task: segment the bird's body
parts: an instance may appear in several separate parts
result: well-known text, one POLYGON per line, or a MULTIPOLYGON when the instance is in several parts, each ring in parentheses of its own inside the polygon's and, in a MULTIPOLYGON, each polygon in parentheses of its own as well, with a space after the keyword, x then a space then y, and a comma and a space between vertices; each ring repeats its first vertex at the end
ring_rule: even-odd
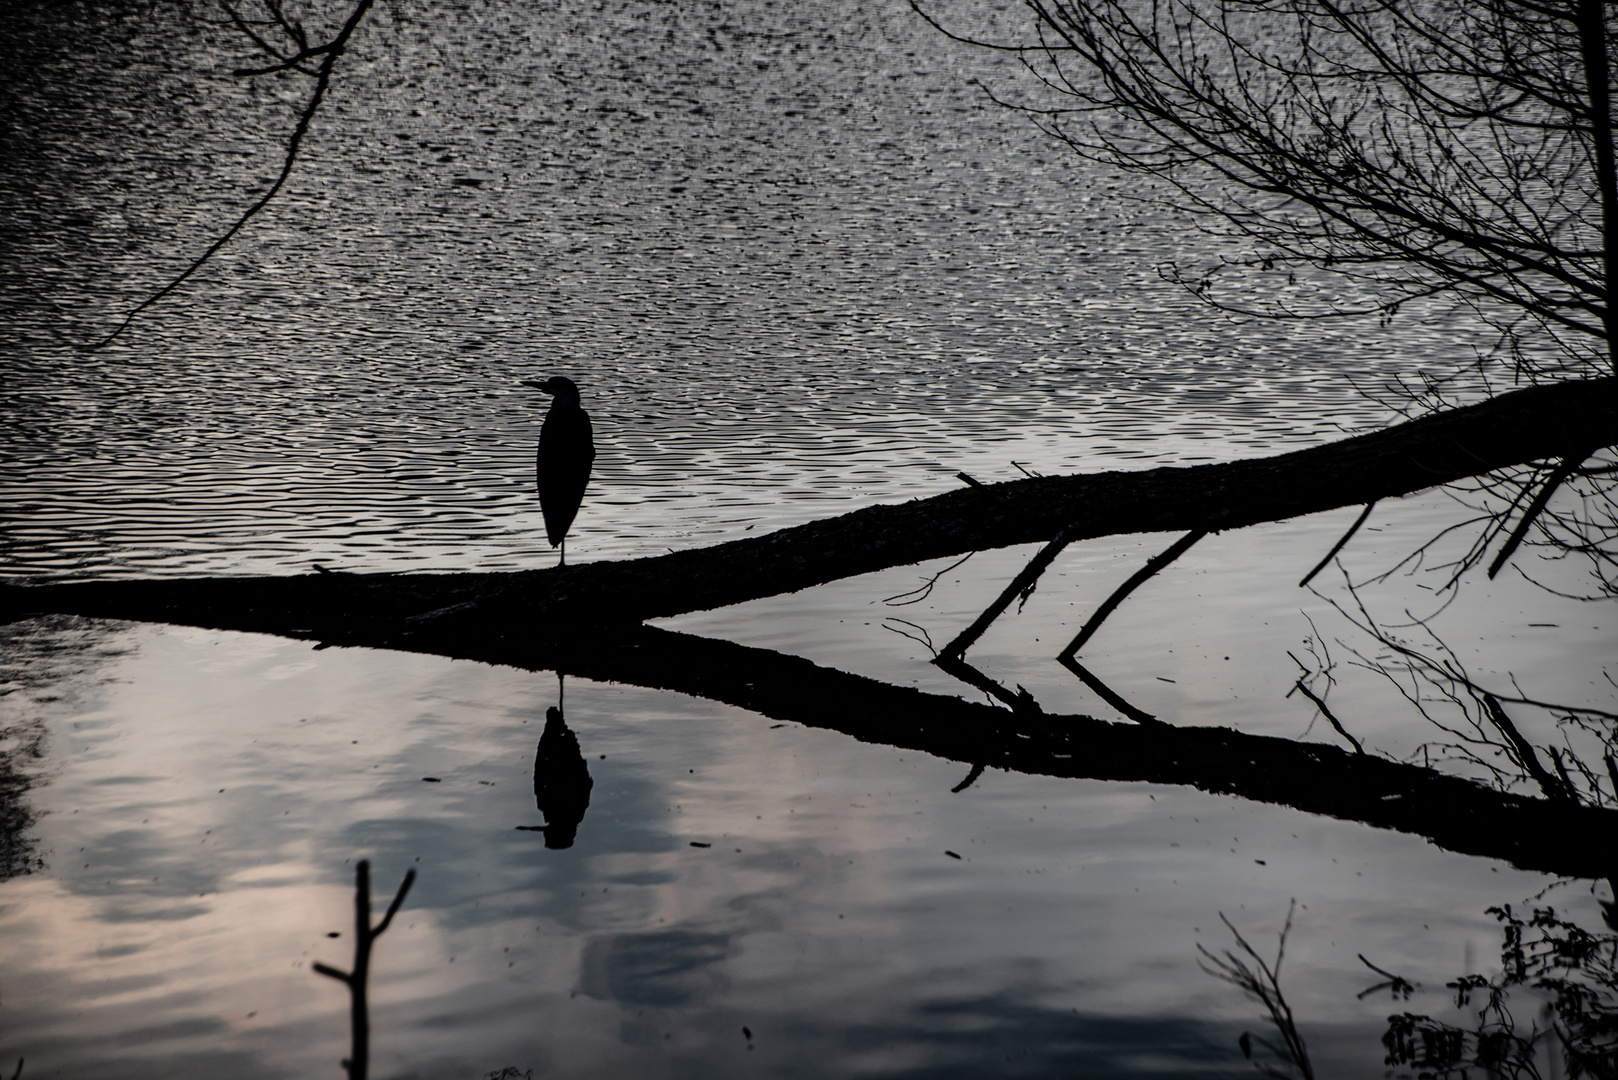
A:
POLYGON ((592 430, 588 414, 581 408, 578 387, 566 377, 553 377, 545 382, 525 382, 554 396, 542 426, 536 459, 536 485, 549 543, 554 547, 562 545, 580 506, 589 478, 594 457, 592 430))

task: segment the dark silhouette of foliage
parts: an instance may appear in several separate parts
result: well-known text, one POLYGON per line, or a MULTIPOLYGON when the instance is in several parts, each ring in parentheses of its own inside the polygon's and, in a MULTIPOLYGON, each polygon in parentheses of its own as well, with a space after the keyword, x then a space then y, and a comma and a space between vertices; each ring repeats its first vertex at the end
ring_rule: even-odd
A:
POLYGON ((1553 908, 1536 908, 1526 919, 1507 905, 1488 909, 1502 925, 1501 972, 1491 978, 1471 973, 1445 985, 1454 992, 1457 1008, 1478 1004, 1476 1025, 1467 1030, 1420 1014, 1404 1013, 1391 1016, 1383 1039, 1387 1065, 1414 1068, 1420 1077, 1442 1078, 1466 1076, 1471 1069, 1509 1078, 1539 1078, 1542 1058, 1560 1057, 1561 1072, 1571 1080, 1586 1077, 1602 1080, 1618 1077, 1618 932, 1593 933, 1558 916, 1553 908), (1529 989, 1546 1002, 1537 1019, 1519 1020, 1511 1008, 1513 996, 1529 989))

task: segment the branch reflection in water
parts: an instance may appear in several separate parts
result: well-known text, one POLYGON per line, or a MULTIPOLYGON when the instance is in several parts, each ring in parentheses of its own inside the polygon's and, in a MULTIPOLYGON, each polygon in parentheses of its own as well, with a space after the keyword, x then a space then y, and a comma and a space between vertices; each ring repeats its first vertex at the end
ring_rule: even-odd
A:
MULTIPOLYGON (((919 691, 816 665, 796 656, 644 626, 577 628, 565 636, 511 635, 473 621, 442 620, 414 630, 406 643, 393 636, 376 643, 447 656, 675 691, 727 703, 773 718, 844 732, 862 741, 916 749, 950 760, 1032 774, 1187 785, 1425 836, 1449 850, 1498 858, 1523 868, 1591 878, 1608 877, 1618 842, 1618 813, 1607 807, 1555 802, 1484 788, 1470 780, 1375 755, 1224 729, 1141 723, 1112 724, 1086 716, 1047 714, 1035 708, 1002 708, 919 691)), ((362 635, 348 644, 368 644, 362 635)))
POLYGON ((371 921, 370 865, 368 860, 360 859, 356 868, 354 942, 354 958, 351 971, 345 972, 318 961, 311 966, 315 972, 341 982, 347 987, 350 997, 351 1047, 349 1057, 341 1062, 350 1080, 367 1080, 369 1073, 370 1045, 369 982, 372 953, 376 941, 388 929, 407 896, 416 878, 414 868, 407 871, 397 892, 380 922, 373 927, 371 921))
MULTIPOLYGON (((1500 969, 1493 975, 1468 972, 1443 984, 1460 1023, 1409 1010, 1389 1015, 1382 1040, 1386 1066, 1433 1080, 1460 1080, 1478 1071, 1488 1076, 1533 1080, 1548 1076, 1610 1080, 1618 1069, 1618 903, 1601 901, 1604 929, 1592 931, 1558 914, 1554 906, 1533 906, 1526 916, 1507 904, 1487 909, 1501 927, 1500 969)), ((1237 944, 1216 953, 1199 944, 1202 970, 1260 1002, 1279 1042, 1243 1031, 1238 1040, 1241 1051, 1263 1075, 1281 1080, 1315 1075, 1298 1022, 1281 988, 1281 966, 1297 905, 1294 900, 1279 934, 1275 962, 1267 962, 1223 914, 1218 916, 1237 944), (1273 1062, 1257 1055, 1255 1047, 1271 1055, 1273 1062)), ((1425 992, 1422 985, 1378 966, 1361 954, 1359 959, 1383 980, 1355 995, 1361 999, 1388 989, 1396 1003, 1425 992)))
POLYGON ((1305 1080, 1313 1080, 1314 1072, 1304 1040, 1297 1027, 1292 1009, 1281 990, 1280 979, 1287 938, 1292 928, 1296 905, 1295 899, 1289 908, 1285 923, 1278 936, 1276 957, 1273 964, 1262 957, 1222 912, 1219 919, 1236 940, 1237 950, 1224 949, 1216 953, 1199 944, 1199 966, 1206 973, 1237 988, 1261 1003, 1280 1040, 1279 1044, 1245 1031, 1239 1036, 1239 1046, 1245 1058, 1253 1061, 1255 1044, 1275 1057, 1279 1066, 1260 1061, 1254 1063, 1267 1077, 1290 1078, 1294 1071, 1305 1080))

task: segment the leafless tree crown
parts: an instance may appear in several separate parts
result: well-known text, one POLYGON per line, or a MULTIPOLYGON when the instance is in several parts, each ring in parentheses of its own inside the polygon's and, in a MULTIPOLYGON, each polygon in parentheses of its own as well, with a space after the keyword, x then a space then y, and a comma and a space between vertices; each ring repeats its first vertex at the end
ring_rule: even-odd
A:
POLYGON ((951 37, 1017 52, 1041 91, 1010 101, 1085 158, 1167 180, 1184 207, 1239 238, 1242 252, 1211 268, 1165 267, 1165 273, 1225 310, 1281 318, 1316 318, 1352 313, 1394 314, 1409 301, 1445 296, 1468 305, 1498 331, 1518 374, 1590 376, 1618 370, 1605 291, 1618 212, 1610 113, 1611 56, 1618 39, 1603 0, 1411 2, 1388 0, 1026 0, 1034 21, 1024 41, 986 41, 919 2, 916 9, 951 37), (1333 272, 1329 291, 1296 278, 1322 269, 1333 272))

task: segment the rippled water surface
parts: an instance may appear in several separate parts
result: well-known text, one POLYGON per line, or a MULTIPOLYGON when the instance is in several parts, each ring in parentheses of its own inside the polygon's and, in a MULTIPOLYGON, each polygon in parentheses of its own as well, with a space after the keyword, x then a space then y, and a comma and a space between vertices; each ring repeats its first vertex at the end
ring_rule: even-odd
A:
POLYGON ((286 192, 208 267, 105 350, 82 352, 204 246, 273 176, 304 80, 231 80, 242 39, 208 12, 40 8, 8 42, 17 70, 4 214, 8 421, 0 437, 10 468, 0 528, 13 573, 109 575, 307 569, 313 560, 349 569, 531 566, 548 562, 526 476, 540 413, 518 380, 563 371, 581 383, 602 447, 573 548, 580 558, 644 553, 950 487, 963 467, 986 479, 1085 468, 1231 458, 1327 437, 1386 415, 1355 391, 1407 363, 1471 355, 1464 330, 1413 318, 1396 336, 1348 325, 1322 349, 1317 326, 1230 325, 1157 277, 1157 266, 1215 257, 1195 223, 1140 198, 1141 183, 1088 171, 1028 124, 989 104, 972 79, 1012 79, 1011 65, 941 40, 903 5, 633 4, 571 9, 478 3, 425 8, 379 5, 346 60, 286 192))
MULTIPOLYGON (((1410 312, 1396 325, 1236 324, 1199 307, 1156 269, 1216 260, 1221 246, 1142 184, 1083 167, 975 86, 1016 87, 1015 63, 948 43, 899 3, 379 4, 354 38, 285 193, 212 262, 105 349, 90 350, 273 178, 306 81, 231 78, 251 55, 211 5, 25 4, 1 31, 0 228, 5 424, 0 426, 0 571, 13 580, 550 566, 530 477, 540 409, 518 380, 562 372, 581 383, 599 456, 569 558, 652 554, 955 488, 960 470, 982 479, 1254 457, 1387 422, 1371 391, 1397 373, 1450 370, 1486 341, 1445 311, 1410 312)), ((309 964, 347 964, 353 861, 371 859, 380 893, 414 867, 420 883, 377 948, 374 1076, 771 1076, 1249 1076, 1235 1037, 1265 1028, 1255 1005, 1197 970, 1195 946, 1230 947, 1221 912, 1265 951, 1297 898, 1286 985, 1324 1075, 1381 1076, 1386 1000, 1360 953, 1428 986, 1413 1008, 1454 1017, 1443 980, 1493 964, 1500 941, 1486 907, 1536 895, 1594 920, 1591 891, 1400 835, 1189 789, 988 773, 958 792, 969 766, 658 690, 568 679, 564 703, 595 784, 573 848, 546 849, 531 789, 536 739, 561 690, 553 674, 182 628, 37 619, 7 629, 1 740, 6 879, 0 882, 0 1063, 26 1055, 26 1077, 336 1076, 346 1045, 343 992, 309 964)), ((1377 653, 1330 604, 1353 604, 1336 579, 1306 594, 1295 583, 1354 516, 1343 512, 1210 538, 1122 609, 1085 657, 1138 704, 1170 721, 1343 743, 1291 689, 1312 647, 1342 660, 1336 711, 1373 747, 1403 758, 1434 737, 1386 678, 1351 665, 1350 647, 1377 653)), ((904 632, 948 639, 1032 551, 978 554, 914 606, 883 605, 948 564, 901 569, 667 623, 942 694, 964 694, 904 632)), ((1468 590, 1437 624, 1473 673, 1530 695, 1613 709, 1611 615, 1507 579, 1468 590)), ((1164 537, 1123 537, 1074 547, 973 658, 1053 711, 1115 715, 1048 657, 1164 537)), ((1382 570, 1462 512, 1441 493, 1382 505, 1349 556, 1357 576, 1382 570)), ((1379 618, 1433 611, 1437 578, 1417 572, 1363 593, 1379 618)), ((953 8, 988 33, 1011 32, 1015 5, 953 8)), ((1548 740, 1549 717, 1527 712, 1521 723, 1548 740)))

